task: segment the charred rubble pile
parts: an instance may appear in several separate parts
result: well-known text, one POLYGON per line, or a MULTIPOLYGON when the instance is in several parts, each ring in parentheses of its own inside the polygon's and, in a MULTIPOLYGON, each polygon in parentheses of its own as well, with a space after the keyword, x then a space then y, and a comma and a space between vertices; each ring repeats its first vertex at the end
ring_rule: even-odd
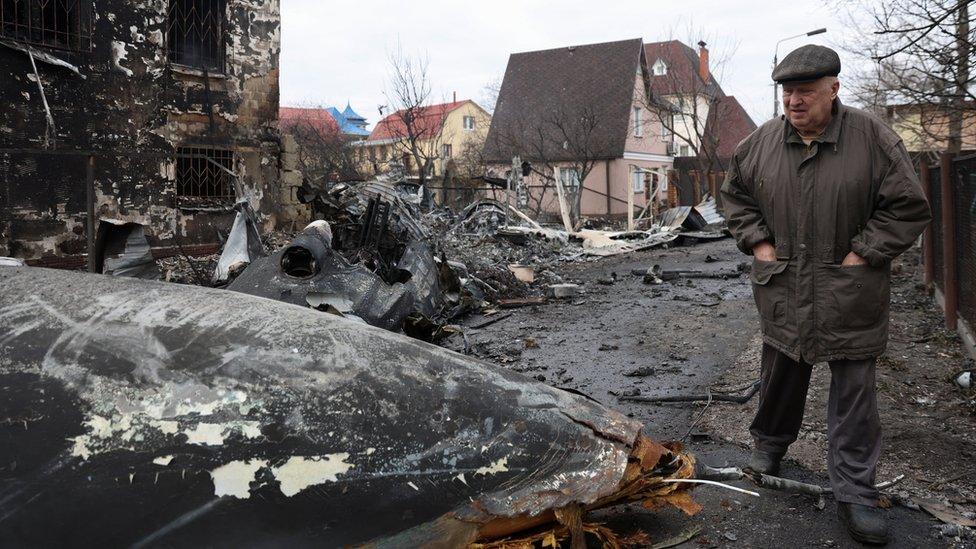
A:
POLYGON ((469 272, 487 285, 489 301, 496 302, 501 299, 514 299, 543 295, 549 286, 563 282, 558 273, 558 263, 579 258, 580 247, 569 242, 568 238, 552 235, 543 230, 534 233, 502 203, 489 199, 483 199, 473 203, 455 216, 451 216, 452 222, 440 228, 439 247, 447 255, 466 265, 469 272))
POLYGON ((437 340, 450 330, 450 321, 467 312, 481 307, 490 287, 468 273, 464 265, 450 260, 438 251, 421 212, 418 196, 409 189, 384 181, 375 181, 357 185, 336 185, 326 191, 308 191, 304 198, 311 206, 316 220, 290 242, 269 256, 256 259, 228 286, 229 290, 265 297, 357 319, 391 331, 403 331, 410 336, 429 341, 437 340))
POLYGON ((673 208, 649 226, 642 217, 636 225, 649 228, 626 231, 587 229, 571 231, 543 226, 508 204, 490 199, 478 199, 456 214, 448 208, 433 208, 423 188, 404 179, 381 178, 374 181, 302 188, 302 200, 310 206, 315 221, 298 234, 260 234, 256 217, 245 199, 235 204, 236 218, 219 255, 196 257, 179 256, 154 262, 141 225, 104 223, 103 272, 203 286, 215 286, 361 320, 366 323, 427 341, 436 341, 460 329, 451 324, 468 312, 541 303, 548 297, 568 297, 559 293, 566 286, 558 273, 561 262, 589 260, 662 246, 687 245, 728 235, 711 198, 696 207, 673 208))

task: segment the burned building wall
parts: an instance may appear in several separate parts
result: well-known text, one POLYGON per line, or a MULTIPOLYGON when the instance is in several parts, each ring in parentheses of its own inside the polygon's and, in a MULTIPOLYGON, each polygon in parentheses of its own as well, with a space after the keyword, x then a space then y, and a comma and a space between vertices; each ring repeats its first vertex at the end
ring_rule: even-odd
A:
POLYGON ((0 171, 0 253, 48 264, 62 264, 83 256, 92 237, 87 211, 92 206, 94 225, 101 216, 146 224, 150 243, 158 250, 214 247, 232 226, 234 199, 243 193, 266 225, 276 224, 280 218, 279 145, 278 131, 280 20, 278 0, 94 0, 57 3, 26 0, 19 3, 27 13, 0 15, 0 171), (71 5, 62 15, 69 24, 45 30, 50 14, 30 13, 46 4, 71 5), (91 182, 87 175, 90 161, 93 167, 91 182))

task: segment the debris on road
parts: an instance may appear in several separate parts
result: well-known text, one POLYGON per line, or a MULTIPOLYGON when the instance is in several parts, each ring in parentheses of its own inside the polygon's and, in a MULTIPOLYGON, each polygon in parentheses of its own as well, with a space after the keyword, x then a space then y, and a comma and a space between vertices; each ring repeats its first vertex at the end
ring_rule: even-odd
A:
POLYGON ((550 297, 557 299, 564 299, 577 296, 580 292, 580 286, 575 284, 554 284, 547 287, 547 292, 550 297))
POLYGON ((215 284, 223 283, 229 281, 234 274, 238 274, 248 265, 256 259, 267 255, 263 247, 257 225, 256 216, 247 200, 240 200, 233 206, 237 213, 231 229, 217 263, 213 278, 215 284))
POLYGON ((94 250, 95 256, 95 271, 112 276, 131 277, 147 279, 156 279, 160 274, 153 256, 145 231, 145 226, 137 223, 114 219, 102 218, 99 222, 94 250))
POLYGON ((644 277, 645 284, 655 284, 666 281, 671 281, 683 278, 703 278, 726 279, 736 278, 742 275, 741 270, 720 270, 716 271, 712 270, 690 269, 665 269, 658 265, 654 265, 648 269, 632 269, 632 275, 644 277))
POLYGON ((444 257, 437 258, 430 244, 431 237, 423 223, 414 191, 383 181, 375 181, 358 186, 339 185, 327 193, 319 193, 310 198, 317 213, 331 219, 315 221, 290 243, 271 256, 254 262, 229 286, 231 290, 357 317, 369 324, 393 331, 403 330, 412 336, 431 342, 449 321, 466 312, 480 308, 488 285, 468 275, 464 265, 450 262, 444 257))
POLYGON ((509 309, 546 304, 546 299, 543 297, 527 297, 525 298, 520 298, 502 299, 498 300, 498 306, 503 309, 509 309))
MULTIPOLYGON (((271 545, 299 532, 341 546, 377 541, 394 546, 490 544, 501 540, 533 539, 539 529, 583 543, 587 511, 636 502, 653 509, 670 504, 691 515, 701 509, 689 496, 696 460, 679 446, 657 443, 643 434, 641 424, 584 397, 528 380, 519 374, 360 323, 234 292, 44 269, 10 267, 0 271, 0 401, 8 421, 0 424, 9 467, 0 481, 3 538, 15 531, 19 544, 53 545, 67 536, 92 543, 118 545, 240 543, 271 545)), ((310 265, 304 251, 292 250, 286 268, 302 270, 310 265)), ((325 246, 323 225, 298 242, 308 247, 325 246)))
POLYGON ((507 267, 514 274, 517 279, 528 284, 534 283, 535 277, 535 273, 533 267, 526 265, 512 264, 507 267))

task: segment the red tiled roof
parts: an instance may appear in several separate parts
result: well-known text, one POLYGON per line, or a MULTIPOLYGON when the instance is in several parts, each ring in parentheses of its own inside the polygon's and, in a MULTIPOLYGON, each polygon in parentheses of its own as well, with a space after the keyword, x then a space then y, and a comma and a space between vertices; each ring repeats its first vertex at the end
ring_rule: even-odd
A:
POLYGON ((324 133, 331 133, 339 131, 339 127, 337 122, 327 110, 318 108, 281 107, 279 110, 279 128, 285 130, 300 124, 307 124, 324 133))
MULTIPOLYGON (((441 129, 448 114, 471 100, 462 100, 449 103, 436 104, 421 108, 414 125, 420 139, 434 138, 441 129)), ((385 117, 377 124, 370 134, 368 141, 374 141, 388 139, 394 139, 407 137, 408 133, 403 117, 404 110, 399 110, 385 117)))
POLYGON ((700 93, 710 95, 724 96, 724 92, 711 73, 707 82, 703 81, 699 74, 699 54, 690 47, 677 40, 670 41, 650 43, 644 45, 647 63, 650 74, 650 85, 652 92, 663 95, 672 95, 684 93, 700 93), (653 67, 659 58, 667 65, 667 75, 653 75, 653 67))

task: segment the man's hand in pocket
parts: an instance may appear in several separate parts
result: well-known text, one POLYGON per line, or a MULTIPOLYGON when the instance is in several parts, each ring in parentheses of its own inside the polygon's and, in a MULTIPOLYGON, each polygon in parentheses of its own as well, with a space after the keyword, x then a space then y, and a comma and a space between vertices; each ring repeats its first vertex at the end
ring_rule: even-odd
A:
POLYGON ((868 262, 862 257, 852 251, 845 257, 842 263, 842 266, 853 266, 868 265, 868 262))
POLYGON ((752 251, 755 258, 760 261, 776 261, 776 256, 775 247, 767 241, 762 241, 753 247, 752 251))

